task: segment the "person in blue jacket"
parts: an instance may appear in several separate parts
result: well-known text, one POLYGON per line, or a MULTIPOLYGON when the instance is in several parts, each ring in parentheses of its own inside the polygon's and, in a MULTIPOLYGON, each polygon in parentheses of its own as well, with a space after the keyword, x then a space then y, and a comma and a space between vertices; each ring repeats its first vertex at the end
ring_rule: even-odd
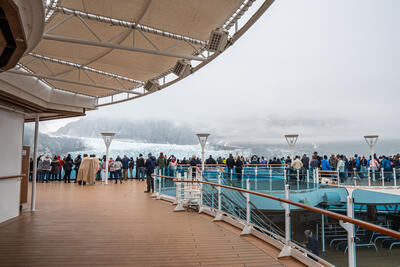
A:
POLYGON ((383 156, 383 159, 381 163, 381 169, 382 167, 385 173, 384 176, 385 177, 385 181, 390 181, 392 177, 392 170, 391 172, 392 166, 390 160, 385 156, 383 156))
POLYGON ((127 181, 128 175, 129 163, 129 159, 125 154, 121 161, 122 163, 122 174, 121 181, 123 180, 127 181))
POLYGON ((330 165, 326 155, 324 155, 324 159, 321 162, 321 170, 323 170, 328 171, 332 169, 332 166, 330 165))

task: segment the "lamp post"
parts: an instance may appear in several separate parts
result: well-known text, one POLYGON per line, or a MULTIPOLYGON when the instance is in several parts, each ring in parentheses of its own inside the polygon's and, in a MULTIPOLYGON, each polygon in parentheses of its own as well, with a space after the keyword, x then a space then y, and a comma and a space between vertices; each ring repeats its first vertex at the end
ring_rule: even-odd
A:
POLYGON ((373 168, 372 173, 373 179, 375 182, 375 168, 374 151, 374 147, 377 142, 379 136, 377 135, 365 135, 364 138, 366 142, 370 147, 371 160, 372 164, 371 165, 373 168))
POLYGON ((106 146, 106 162, 105 179, 105 183, 107 186, 108 182, 108 173, 109 155, 109 148, 112 141, 115 135, 115 133, 107 133, 105 132, 100 134, 102 135, 105 144, 106 146))
POLYGON ((204 162, 205 164, 204 159, 205 155, 204 154, 204 150, 208 137, 211 134, 205 133, 199 133, 197 134, 196 134, 199 140, 200 146, 201 144, 202 154, 202 172, 204 172, 204 162))
POLYGON ((294 148, 297 141, 299 135, 297 134, 287 134, 285 135, 284 135, 287 142, 291 151, 291 158, 293 162, 294 159, 294 148))

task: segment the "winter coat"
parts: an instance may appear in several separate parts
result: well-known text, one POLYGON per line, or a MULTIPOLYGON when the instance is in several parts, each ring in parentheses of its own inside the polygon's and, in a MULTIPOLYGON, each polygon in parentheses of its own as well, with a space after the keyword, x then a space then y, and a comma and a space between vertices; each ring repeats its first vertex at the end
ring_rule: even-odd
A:
POLYGON ((337 158, 333 157, 332 156, 329 160, 329 163, 332 167, 332 169, 336 169, 337 168, 337 164, 338 162, 337 158))
POLYGON ((145 167, 145 165, 143 157, 139 157, 136 161, 136 167, 138 168, 145 167))
POLYGON ((381 167, 384 168, 385 171, 389 171, 391 168, 391 164, 390 160, 389 160, 385 158, 384 158, 381 163, 381 167))
POLYGON ((117 160, 114 162, 114 169, 115 171, 119 171, 122 167, 123 165, 121 161, 117 160))
POLYGON ((309 167, 310 161, 308 157, 303 157, 301 160, 303 164, 303 168, 304 168, 308 169, 309 167))
POLYGON ((320 164, 319 160, 317 159, 313 159, 310 164, 313 169, 319 168, 320 164))
POLYGON ((129 161, 130 161, 128 157, 124 157, 124 159, 123 157, 121 161, 122 163, 122 168, 124 169, 128 169, 129 167, 129 161))
POLYGON ((212 164, 210 165, 216 164, 216 162, 213 158, 209 158, 204 162, 207 164, 212 164))
POLYGON ((51 173, 53 174, 57 174, 59 173, 59 169, 60 163, 58 160, 53 160, 51 163, 51 173))
POLYGON ((291 167, 298 170, 302 168, 303 166, 303 164, 299 158, 297 158, 291 163, 291 167))
POLYGON ((154 156, 152 156, 146 160, 145 164, 146 170, 146 174, 150 175, 151 174, 153 173, 155 168, 156 162, 156 160, 154 156))
POLYGON ((167 162, 165 157, 164 156, 160 156, 160 158, 159 156, 156 162, 156 165, 161 168, 163 168, 167 166, 167 162))
POLYGON ((66 158, 63 162, 63 167, 64 171, 71 171, 73 166, 73 162, 71 158, 66 158))
POLYGON ((330 165, 328 160, 327 159, 323 159, 321 163, 321 170, 331 170, 332 168, 332 166, 330 165))
POLYGON ((236 169, 236 173, 241 173, 243 168, 243 162, 239 159, 237 159, 235 163, 236 169))
POLYGON ((235 165, 235 161, 233 157, 229 157, 226 161, 226 164, 229 169, 233 169, 234 165, 235 165))

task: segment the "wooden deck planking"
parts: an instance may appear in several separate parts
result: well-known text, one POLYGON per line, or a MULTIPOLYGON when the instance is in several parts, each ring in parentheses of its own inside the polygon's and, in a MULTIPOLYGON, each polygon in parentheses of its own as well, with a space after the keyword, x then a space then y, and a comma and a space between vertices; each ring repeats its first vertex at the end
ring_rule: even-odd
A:
POLYGON ((17 218, 0 225, 0 266, 153 266, 285 266, 267 252, 235 233, 194 212, 184 212, 174 213, 170 203, 153 199, 148 194, 144 194, 145 182, 130 181, 123 184, 105 186, 101 185, 83 187, 75 184, 54 183, 46 184, 38 184, 38 194, 37 206, 39 210, 33 213, 25 212, 17 218))

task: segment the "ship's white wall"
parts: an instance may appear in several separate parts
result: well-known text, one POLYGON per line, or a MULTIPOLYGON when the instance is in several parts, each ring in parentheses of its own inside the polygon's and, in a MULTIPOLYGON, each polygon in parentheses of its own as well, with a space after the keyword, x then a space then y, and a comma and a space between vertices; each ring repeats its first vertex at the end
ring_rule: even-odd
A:
MULTIPOLYGON (((22 140, 24 117, 22 114, 17 113, 4 110, 0 108, 0 177, 16 175, 21 174, 21 162, 22 140)), ((6 180, 0 180, 0 223, 6 220, 10 219, 19 215, 19 206, 20 184, 19 179, 8 179, 6 180)))

